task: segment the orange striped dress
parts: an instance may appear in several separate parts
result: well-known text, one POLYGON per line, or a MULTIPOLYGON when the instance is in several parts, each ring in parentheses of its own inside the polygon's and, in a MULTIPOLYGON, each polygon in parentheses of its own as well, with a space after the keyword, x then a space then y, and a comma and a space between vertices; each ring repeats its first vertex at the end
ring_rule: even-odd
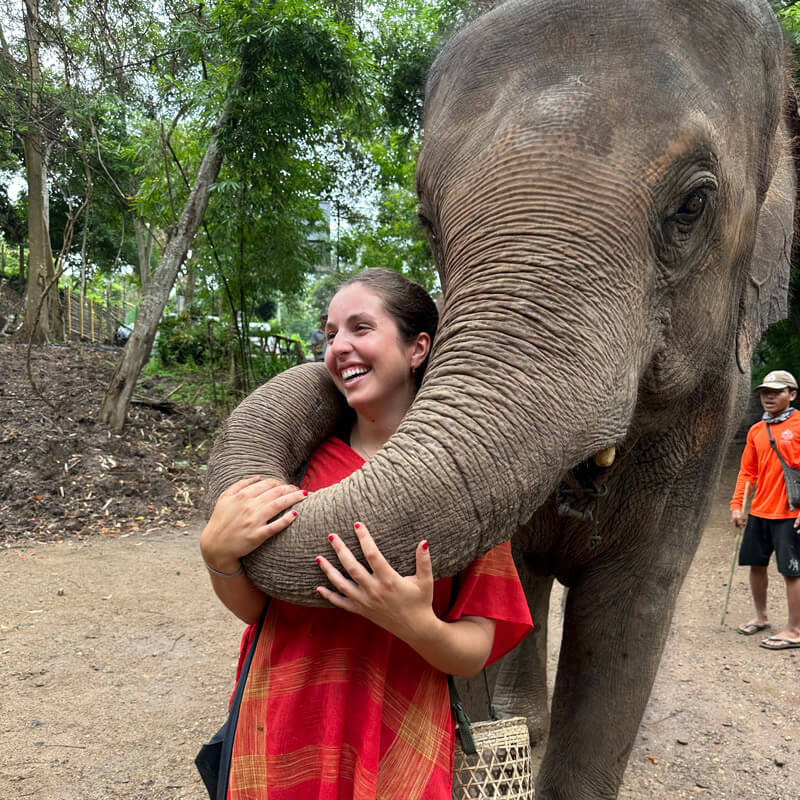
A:
MULTIPOLYGON (((272 599, 257 646, 243 696, 234 744, 229 787, 230 800, 450 800, 454 737, 446 675, 431 667, 408 645, 362 617, 338 609, 303 607, 272 599)), ((510 651, 533 627, 508 543, 504 543, 472 563, 460 576, 460 588, 455 604, 450 608, 450 578, 435 581, 434 607, 440 616, 454 621, 464 614, 496 619, 495 637, 488 664, 510 651)), ((311 458, 302 486, 314 491, 337 482, 362 466, 364 461, 345 443, 333 437, 322 444, 311 458)), ((246 654, 253 632, 251 627, 243 636, 242 652, 246 654)))

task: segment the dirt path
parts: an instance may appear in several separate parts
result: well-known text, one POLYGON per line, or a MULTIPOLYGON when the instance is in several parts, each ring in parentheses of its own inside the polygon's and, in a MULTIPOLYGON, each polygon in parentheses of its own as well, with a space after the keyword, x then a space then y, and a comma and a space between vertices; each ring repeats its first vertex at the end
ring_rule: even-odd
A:
MULTIPOLYGON (((197 526, 145 535, 51 544, 0 553, 0 798, 50 800, 139 799, 158 800, 203 799, 204 793, 191 761, 198 747, 221 723, 235 665, 240 625, 216 603, 197 555, 197 526)), ((667 650, 630 762, 621 796, 625 800, 671 800, 704 794, 719 798, 753 797, 762 800, 796 800, 800 795, 800 650, 772 654, 758 647, 758 637, 737 636, 730 627, 750 614, 745 572, 737 571, 726 629, 719 625, 732 548, 726 501, 732 478, 730 462, 704 538, 681 594, 667 650)), ((769 596, 777 625, 785 619, 785 597, 774 572, 769 596)))

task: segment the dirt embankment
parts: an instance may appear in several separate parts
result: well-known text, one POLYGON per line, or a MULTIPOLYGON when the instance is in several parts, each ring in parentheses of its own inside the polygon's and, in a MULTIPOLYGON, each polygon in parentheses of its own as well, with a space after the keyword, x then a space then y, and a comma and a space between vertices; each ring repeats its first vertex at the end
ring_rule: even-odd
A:
MULTIPOLYGON (((166 404, 166 411, 146 405, 132 404, 127 426, 120 436, 95 421, 97 412, 120 351, 115 349, 83 346, 33 348, 31 356, 31 370, 37 390, 32 387, 26 371, 26 346, 0 343, 0 476, 0 547, 18 541, 41 541, 101 534, 114 535, 138 531, 189 519, 199 500, 203 471, 217 420, 206 408, 166 404)), ((157 395, 161 388, 155 378, 140 381, 141 394, 157 395)))

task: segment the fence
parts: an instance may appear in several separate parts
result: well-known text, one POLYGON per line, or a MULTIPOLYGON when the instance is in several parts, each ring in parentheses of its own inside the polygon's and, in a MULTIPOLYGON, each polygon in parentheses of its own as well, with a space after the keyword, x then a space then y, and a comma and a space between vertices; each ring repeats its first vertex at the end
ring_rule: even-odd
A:
POLYGON ((112 306, 108 308, 90 298, 67 289, 61 291, 64 307, 66 335, 68 339, 76 339, 109 344, 114 344, 114 336, 119 326, 123 324, 125 314, 123 308, 112 306))

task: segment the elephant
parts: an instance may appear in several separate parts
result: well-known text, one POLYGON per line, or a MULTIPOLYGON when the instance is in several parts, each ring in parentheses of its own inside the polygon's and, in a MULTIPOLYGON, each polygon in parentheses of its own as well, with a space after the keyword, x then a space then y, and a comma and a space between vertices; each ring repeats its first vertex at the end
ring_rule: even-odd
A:
MULTIPOLYGON (((797 180, 795 156, 799 120, 779 23, 765 0, 506 0, 467 23, 444 45, 428 72, 416 179, 420 214, 439 273, 443 297, 440 325, 424 382, 409 412, 389 442, 357 474, 304 500, 292 529, 266 542, 244 560, 248 575, 269 594, 301 604, 315 604, 320 575, 313 558, 333 531, 355 546, 352 522, 364 520, 389 562, 406 575, 414 572, 414 544, 427 537, 437 577, 451 574, 509 538, 537 629, 499 665, 493 701, 504 714, 525 714, 536 744, 547 734, 535 789, 540 800, 616 798, 665 644, 675 600, 700 538, 728 444, 749 394, 751 353, 766 326, 786 315, 797 180), (561 649, 549 713, 544 672, 548 597, 554 576, 568 588, 561 649)), ((348 412, 321 364, 306 364, 274 377, 231 414, 215 444, 209 464, 209 502, 234 481, 254 473, 290 482, 298 466, 348 412)))

